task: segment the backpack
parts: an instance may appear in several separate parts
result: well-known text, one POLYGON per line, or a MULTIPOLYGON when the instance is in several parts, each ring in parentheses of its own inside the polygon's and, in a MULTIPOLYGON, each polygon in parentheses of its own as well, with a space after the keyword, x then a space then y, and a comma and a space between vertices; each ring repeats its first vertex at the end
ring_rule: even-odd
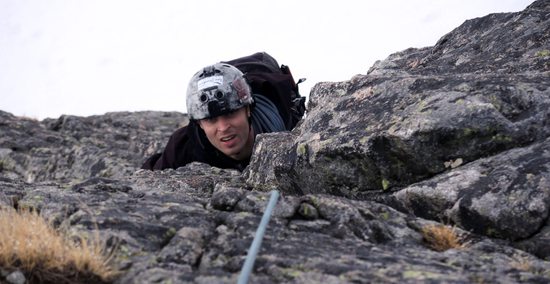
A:
POLYGON ((299 94, 298 85, 306 79, 300 79, 297 84, 292 75, 288 66, 284 65, 279 66, 276 60, 270 55, 265 52, 259 52, 254 54, 247 56, 227 61, 222 61, 222 63, 226 63, 234 66, 244 73, 246 79, 251 88, 253 93, 264 95, 276 105, 285 124, 286 130, 292 130, 301 119, 305 112, 305 98, 299 94))

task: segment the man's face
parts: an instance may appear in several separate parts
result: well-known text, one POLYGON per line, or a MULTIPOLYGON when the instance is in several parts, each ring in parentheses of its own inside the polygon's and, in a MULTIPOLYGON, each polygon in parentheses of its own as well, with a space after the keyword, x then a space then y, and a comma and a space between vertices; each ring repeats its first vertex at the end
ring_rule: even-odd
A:
POLYGON ((254 136, 249 126, 248 119, 250 112, 248 107, 243 107, 236 111, 231 113, 213 118, 210 118, 199 120, 199 125, 204 131, 211 144, 227 156, 237 160, 242 160, 251 156, 254 140, 254 136))

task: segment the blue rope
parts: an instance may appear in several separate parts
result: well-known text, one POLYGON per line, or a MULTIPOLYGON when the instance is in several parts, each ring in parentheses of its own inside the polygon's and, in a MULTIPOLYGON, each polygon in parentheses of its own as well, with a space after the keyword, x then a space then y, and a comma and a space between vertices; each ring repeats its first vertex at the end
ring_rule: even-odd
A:
POLYGON ((260 224, 257 229, 255 236, 252 243, 250 247, 245 261, 238 279, 238 284, 247 284, 248 280, 253 268, 256 257, 261 246, 261 243, 267 226, 273 210, 276 204, 279 194, 278 190, 272 190, 269 202, 263 215, 260 224))
POLYGON ((257 94, 252 94, 255 102, 255 106, 252 113, 252 123, 254 128, 255 134, 277 132, 286 130, 285 125, 281 116, 277 108, 274 103, 270 101, 267 97, 257 94))

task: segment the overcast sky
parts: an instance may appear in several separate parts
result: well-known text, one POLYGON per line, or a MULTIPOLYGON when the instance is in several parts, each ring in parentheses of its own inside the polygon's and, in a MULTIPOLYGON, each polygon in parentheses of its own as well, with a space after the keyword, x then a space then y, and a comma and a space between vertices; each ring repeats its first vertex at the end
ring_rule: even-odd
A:
POLYGON ((0 0, 0 109, 16 115, 42 119, 47 117, 56 118, 63 114, 85 116, 114 111, 132 111, 149 110, 186 112, 185 95, 187 84, 193 74, 205 65, 262 51, 270 53, 282 64, 289 65, 296 79, 304 77, 308 80, 301 85, 301 94, 308 95, 313 84, 324 81, 344 81, 357 74, 365 74, 376 60, 382 60, 392 53, 411 47, 432 46, 444 35, 467 20, 497 12, 517 12, 528 6, 534 0, 429 0, 339 1, 243 0, 239 1, 189 0, 158 1, 128 0, 0 0))

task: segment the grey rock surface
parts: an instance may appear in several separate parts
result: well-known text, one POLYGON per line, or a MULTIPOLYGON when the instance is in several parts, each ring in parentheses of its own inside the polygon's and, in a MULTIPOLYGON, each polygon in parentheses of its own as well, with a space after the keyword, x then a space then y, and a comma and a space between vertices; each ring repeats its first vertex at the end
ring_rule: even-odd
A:
MULTIPOLYGON (((175 170, 149 172, 138 168, 148 156, 162 149, 172 131, 188 122, 185 114, 156 112, 112 113, 88 117, 65 116, 41 121, 17 117, 0 111, 0 207, 33 208, 71 234, 91 236, 96 233, 115 252, 114 264, 123 272, 116 283, 235 283, 273 188, 282 192, 270 222, 251 277, 251 283, 550 283, 550 110, 550 1, 536 1, 522 12, 497 14, 470 20, 444 36, 435 46, 401 51, 375 63, 365 75, 359 75, 346 82, 320 83, 312 89, 306 118, 292 132, 258 135, 251 165, 242 173, 194 163, 175 170), (429 225, 446 225, 454 228, 465 245, 439 252, 430 247, 421 232, 429 225)), ((4 278, 13 272, 1 270, 4 278)))

